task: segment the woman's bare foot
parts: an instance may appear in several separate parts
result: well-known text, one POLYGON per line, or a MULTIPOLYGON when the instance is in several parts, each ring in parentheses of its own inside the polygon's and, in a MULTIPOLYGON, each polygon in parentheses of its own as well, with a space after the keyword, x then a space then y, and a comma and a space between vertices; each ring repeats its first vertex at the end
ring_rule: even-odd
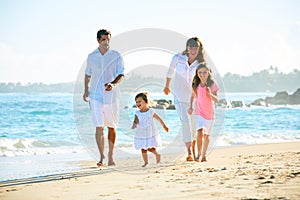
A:
POLYGON ((188 155, 187 159, 186 157, 186 161, 193 161, 194 160, 191 155, 188 155))

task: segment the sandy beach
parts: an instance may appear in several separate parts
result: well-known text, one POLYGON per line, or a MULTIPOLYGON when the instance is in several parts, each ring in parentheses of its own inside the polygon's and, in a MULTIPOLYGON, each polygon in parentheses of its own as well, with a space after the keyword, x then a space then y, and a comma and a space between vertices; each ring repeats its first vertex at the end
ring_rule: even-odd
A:
POLYGON ((184 162, 185 154, 173 161, 174 156, 162 155, 162 162, 158 167, 154 163, 154 157, 150 156, 150 163, 148 167, 144 168, 140 167, 142 164, 141 158, 128 159, 117 161, 118 166, 99 168, 94 167, 95 162, 88 162, 82 163, 83 170, 72 173, 32 179, 28 179, 12 182, 0 182, 0 199, 10 200, 29 199, 33 200, 38 199, 48 200, 57 199, 69 200, 78 199, 92 200, 97 199, 116 199, 120 200, 127 199, 300 199, 300 142, 291 142, 287 143, 283 143, 237 146, 215 149, 208 155, 208 162, 184 162))

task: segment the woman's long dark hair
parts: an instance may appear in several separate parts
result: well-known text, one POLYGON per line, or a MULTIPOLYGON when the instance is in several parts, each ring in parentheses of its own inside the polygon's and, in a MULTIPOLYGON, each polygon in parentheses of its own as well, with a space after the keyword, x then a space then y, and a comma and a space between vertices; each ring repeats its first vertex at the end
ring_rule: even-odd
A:
POLYGON ((200 83, 201 83, 201 79, 199 78, 197 72, 198 74, 198 70, 200 70, 202 68, 206 68, 208 71, 208 77, 206 82, 206 86, 209 87, 210 87, 214 84, 215 80, 214 82, 212 75, 212 71, 207 67, 205 63, 200 63, 197 68, 195 72, 195 76, 194 76, 192 84, 193 91, 197 94, 197 89, 200 83))
POLYGON ((203 45, 202 44, 199 38, 195 37, 188 39, 186 43, 186 48, 182 53, 182 55, 188 55, 188 47, 199 47, 199 51, 197 56, 196 59, 198 62, 199 63, 205 62, 204 53, 203 45))

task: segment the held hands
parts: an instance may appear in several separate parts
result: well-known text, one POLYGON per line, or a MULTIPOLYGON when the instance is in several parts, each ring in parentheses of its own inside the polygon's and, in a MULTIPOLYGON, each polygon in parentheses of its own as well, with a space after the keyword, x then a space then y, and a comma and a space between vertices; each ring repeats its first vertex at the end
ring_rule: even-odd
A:
POLYGON ((193 112, 193 108, 191 106, 188 110, 188 114, 191 115, 193 112))

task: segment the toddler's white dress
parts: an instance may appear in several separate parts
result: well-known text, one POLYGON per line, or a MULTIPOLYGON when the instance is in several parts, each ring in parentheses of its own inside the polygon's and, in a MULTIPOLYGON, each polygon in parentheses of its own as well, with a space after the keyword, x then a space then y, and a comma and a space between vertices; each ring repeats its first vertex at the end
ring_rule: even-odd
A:
POLYGON ((159 133, 154 123, 154 119, 153 116, 155 112, 154 110, 150 108, 147 112, 140 112, 140 110, 136 110, 135 114, 138 118, 139 123, 137 125, 136 131, 134 139, 134 145, 135 149, 146 149, 154 147, 158 147, 161 146, 161 138, 159 133))

